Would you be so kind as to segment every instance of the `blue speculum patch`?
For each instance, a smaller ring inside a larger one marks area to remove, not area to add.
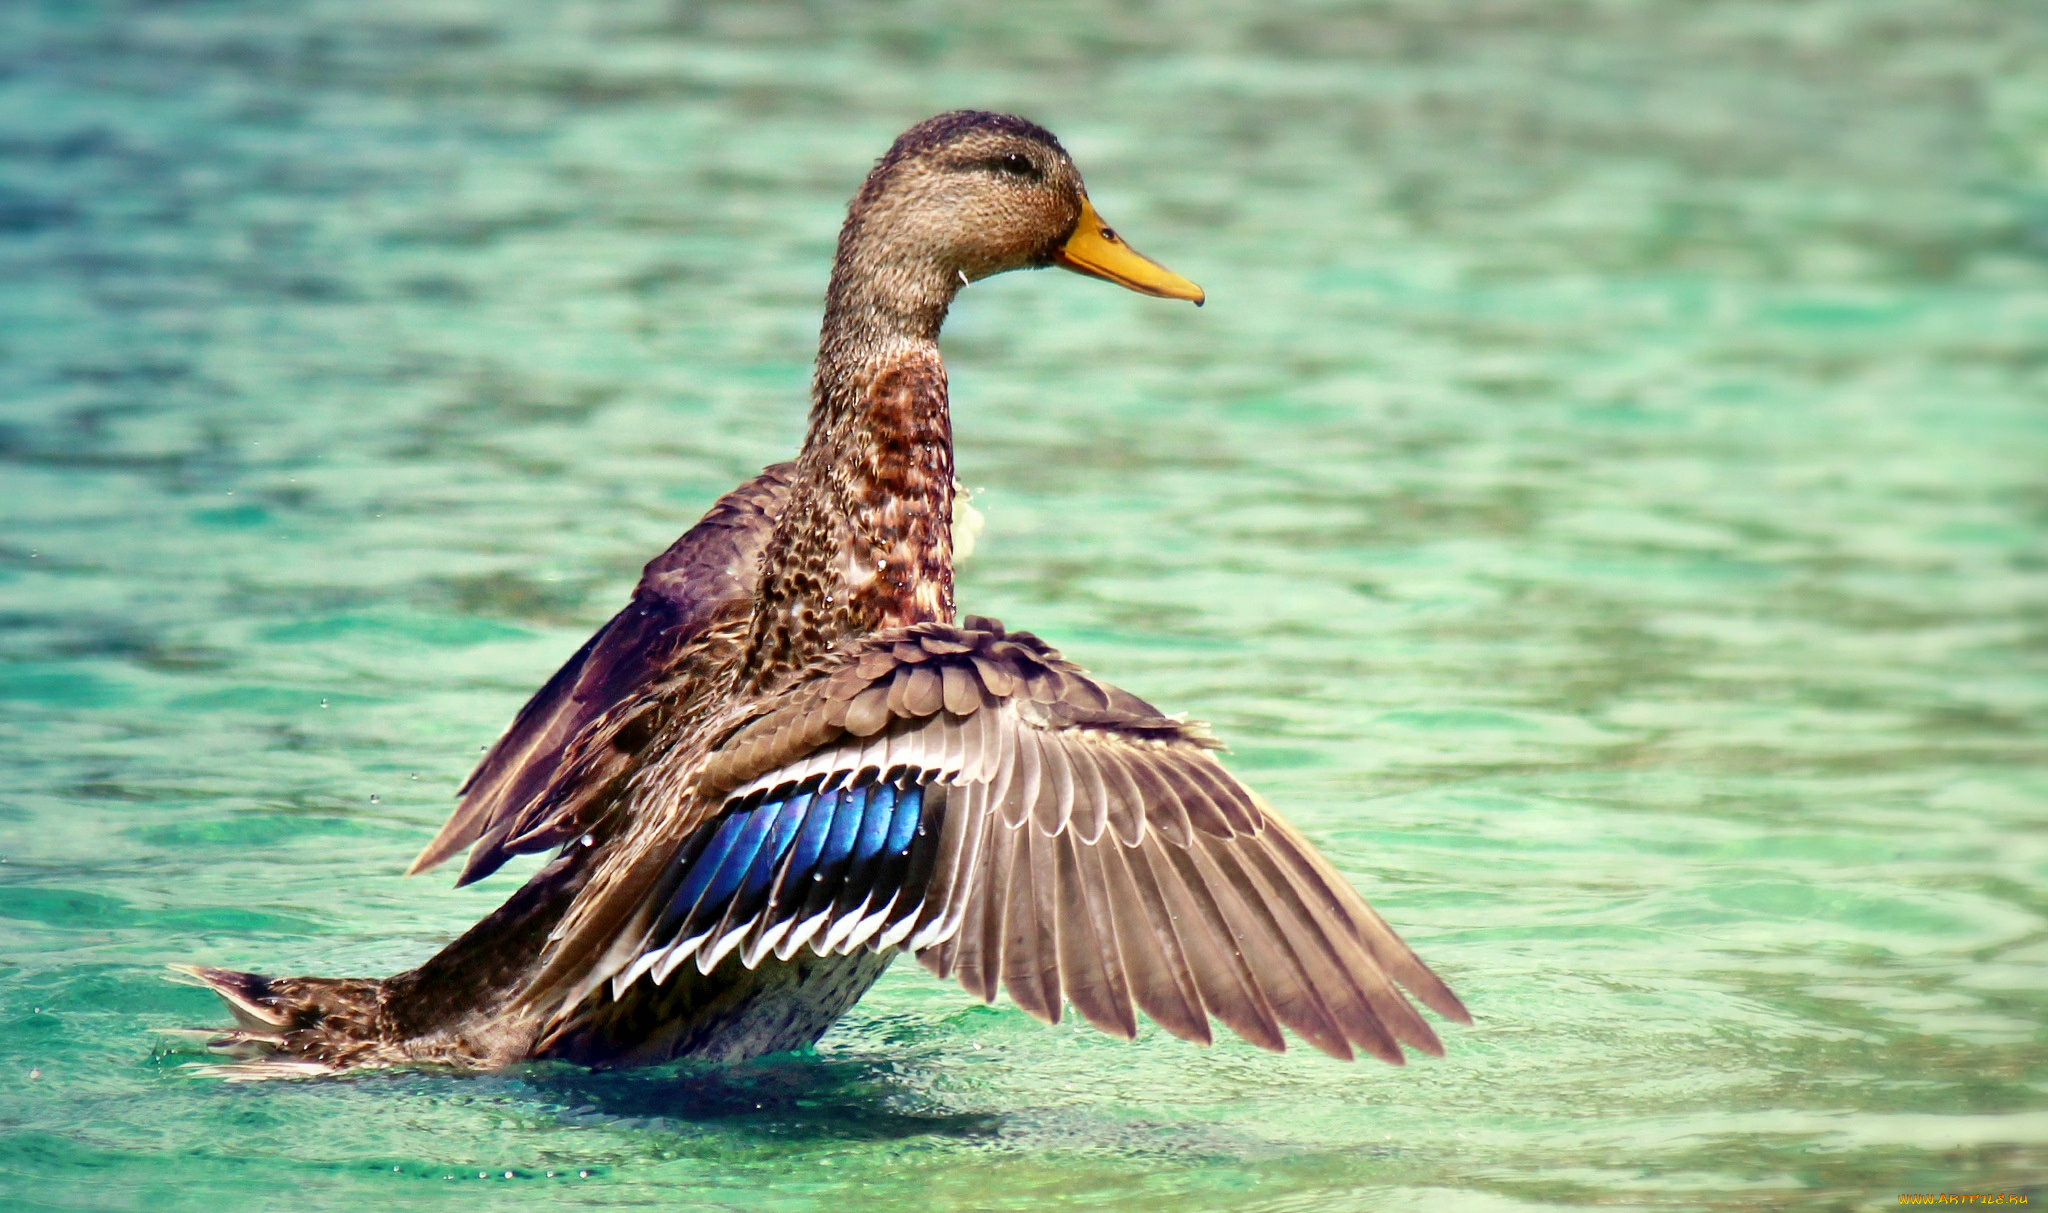
[[[924,812],[924,788],[906,778],[880,783],[870,779],[817,791],[818,779],[768,798],[757,795],[702,828],[698,840],[683,846],[685,875],[670,903],[657,944],[715,928],[731,912],[732,927],[767,908],[772,894],[777,917],[784,917],[826,896],[837,897],[850,909],[872,894],[872,905],[887,901],[897,890],[872,888],[877,862],[884,855],[906,853]]]

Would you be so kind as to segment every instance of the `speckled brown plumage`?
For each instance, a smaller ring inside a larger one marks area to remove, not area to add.
[[[954,473],[945,373],[935,351],[915,350],[882,357],[863,376],[856,403],[823,410],[798,466],[794,490],[767,547],[743,669],[755,686],[767,687],[817,659],[845,636],[923,621],[950,621],[954,614],[951,538]]]
[[[1200,289],[1133,254],[1094,216],[1070,159],[1049,132],[1011,116],[961,112],[926,121],[899,138],[856,194],[837,247],[802,453],[734,490],[647,569],[632,601],[533,697],[472,777],[452,818],[414,865],[418,871],[470,846],[465,883],[528,851],[559,852],[507,902],[419,968],[385,979],[272,978],[206,967],[184,971],[223,994],[241,1025],[214,1042],[256,1075],[426,1062],[488,1068],[536,1056],[617,1065],[685,1056],[731,1060],[810,1044],[904,951],[985,1001],[1004,989],[1028,1013],[1056,1021],[1067,1003],[1104,1032],[1132,1037],[1140,1011],[1179,1037],[1208,1043],[1212,1019],[1265,1048],[1283,1048],[1283,1028],[1337,1057],[1442,1048],[1401,989],[1449,1018],[1468,1018],[1457,999],[1309,844],[1219,763],[1207,733],[1091,676],[1035,638],[981,618],[955,622],[952,531],[955,482],[946,375],[936,337],[959,288],[989,274],[1056,263],[1142,291],[1200,302]]]

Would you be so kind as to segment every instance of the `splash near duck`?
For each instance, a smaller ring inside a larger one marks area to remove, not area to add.
[[[1094,211],[1072,160],[1050,132],[1014,116],[964,111],[926,120],[897,139],[855,196],[836,248],[803,451],[729,493],[645,571],[631,601],[531,698],[470,778],[455,813],[412,866],[417,873],[467,851],[460,883],[483,879],[516,854],[557,852],[511,899],[419,968],[385,979],[275,978],[205,967],[182,970],[223,996],[239,1025],[212,1043],[262,1073],[313,1073],[421,1062],[487,1068],[540,1057],[603,1064],[751,1057],[813,1044],[903,952],[987,1003],[1001,992],[1049,1024],[1069,1006],[1098,1029],[1129,1040],[1140,1011],[1176,1037],[1209,1044],[1213,1021],[1266,1049],[1283,1049],[1283,1028],[1339,1059],[1362,1051],[1392,1063],[1443,1048],[1409,997],[1456,1021],[1471,1021],[1460,1001],[1306,840],[1219,763],[1206,732],[1090,675],[1029,634],[954,611],[954,455],[939,328],[963,284],[1015,269],[1058,266],[1154,296],[1202,303],[1201,288],[1133,251]]]

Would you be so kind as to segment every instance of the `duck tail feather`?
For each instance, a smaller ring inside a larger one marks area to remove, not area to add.
[[[174,965],[169,967],[179,981],[208,988],[222,998],[242,1029],[259,1034],[273,1034],[289,1025],[292,1018],[273,992],[271,979],[258,974],[195,965]]]

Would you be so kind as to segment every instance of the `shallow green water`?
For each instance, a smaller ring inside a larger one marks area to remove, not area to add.
[[[85,1209],[511,1207],[1384,1209],[1878,1207],[1906,1192],[2018,1192],[2048,1180],[2048,33],[2039,7],[2008,3],[1415,3],[1346,6],[477,4],[9,5],[0,10],[0,1204]],[[963,473],[991,521],[961,595],[1151,699],[1214,721],[1239,768],[1313,835],[1473,1005],[1445,1060],[1397,1069],[1041,1026],[899,966],[813,1054],[718,1070],[385,1075],[302,1084],[222,1085],[150,1029],[223,1022],[207,995],[159,980],[165,962],[383,974],[418,961],[508,891],[400,878],[479,748],[714,494],[794,446],[831,237],[864,166],[911,120],[959,104],[1021,108],[1068,139],[1106,216],[1212,294],[1199,313],[1062,275],[1016,275],[969,291],[947,332]]]

